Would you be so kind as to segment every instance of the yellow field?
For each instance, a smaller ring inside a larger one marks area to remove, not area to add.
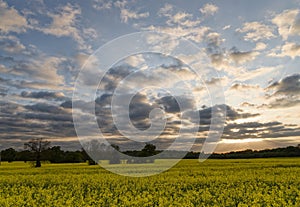
[[[116,206],[240,206],[300,206],[300,158],[281,158],[269,159],[231,160],[210,160],[200,163],[196,160],[184,160],[171,169],[158,175],[142,178],[125,177],[113,174],[103,169],[99,166],[89,166],[85,164],[45,164],[39,169],[32,168],[29,164],[21,163],[3,163],[0,167],[0,207],[23,206]]]

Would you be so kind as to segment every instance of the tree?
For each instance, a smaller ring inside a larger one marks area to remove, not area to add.
[[[3,161],[7,161],[10,162],[15,161],[16,155],[17,154],[16,150],[12,148],[8,148],[8,149],[2,151],[1,153],[2,157],[1,157]]]
[[[32,139],[32,140],[24,144],[25,149],[28,149],[34,153],[35,155],[36,164],[35,167],[41,167],[41,155],[43,151],[47,150],[50,146],[50,142],[41,138],[35,138],[37,139]]]
[[[142,150],[143,157],[144,156],[151,156],[156,154],[156,146],[152,144],[149,143],[148,142]]]
[[[50,161],[52,163],[60,163],[64,161],[65,152],[61,150],[61,147],[59,146],[54,146],[50,148],[49,148],[43,152],[42,160],[43,159]]]

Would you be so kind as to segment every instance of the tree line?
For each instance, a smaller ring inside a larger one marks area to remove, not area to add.
[[[214,153],[209,156],[209,159],[237,159],[258,158],[262,158],[283,157],[300,157],[300,144],[296,145],[298,146],[290,146],[283,148],[268,149],[262,150],[253,150],[249,149],[241,151],[235,151],[224,153]],[[185,159],[197,159],[201,153],[197,152],[188,152],[186,156],[185,155]]]
[[[86,162],[92,165],[97,163],[88,155],[94,152],[87,153],[84,149],[73,151],[63,151],[60,146],[55,146],[51,147],[49,141],[38,138],[39,139],[34,139],[24,144],[24,150],[20,151],[10,148],[1,151],[0,161],[6,161],[10,162],[17,161],[34,162],[36,167],[41,167],[41,161],[48,161],[52,163],[77,163]],[[297,146],[290,146],[285,148],[281,148],[261,150],[252,150],[250,149],[242,151],[236,151],[225,153],[214,153],[209,156],[209,159],[232,159],[255,158],[284,157],[300,157],[300,144]],[[151,156],[158,154],[162,151],[157,150],[155,145],[146,143],[142,150],[123,151],[122,154],[130,156],[132,157],[130,159],[126,158],[128,163],[154,162]],[[103,156],[99,159],[109,160],[110,164],[119,164],[123,158],[116,153],[110,153],[111,151],[103,150]],[[201,152],[188,152],[183,159],[198,159]],[[169,151],[166,156],[161,158],[169,159],[176,158],[179,152],[177,151]],[[115,145],[110,146],[121,153],[119,146]],[[143,157],[146,159],[134,159]]]
[[[98,148],[94,151],[85,151],[84,149],[73,151],[66,151],[62,150],[60,146],[55,146],[51,147],[50,142],[41,138],[37,138],[29,141],[24,144],[24,150],[18,151],[13,148],[9,148],[1,151],[0,154],[0,161],[6,161],[11,162],[15,161],[34,162],[34,167],[41,167],[41,161],[47,161],[53,163],[77,163],[86,162],[90,165],[98,164],[93,159],[89,156],[95,152],[99,157],[100,154],[99,160],[109,160],[109,164],[117,164],[121,163],[122,156],[120,158],[119,154],[107,149],[109,149],[109,145],[104,147]],[[147,143],[141,151],[127,151],[122,153],[136,157],[148,157],[156,154],[160,151],[157,151],[155,145]],[[130,163],[136,163],[137,160],[141,161],[143,159],[132,159],[127,162]],[[120,152],[119,146],[112,144],[111,147]],[[145,160],[145,162],[149,162],[149,160]],[[155,162],[151,159],[150,162]]]

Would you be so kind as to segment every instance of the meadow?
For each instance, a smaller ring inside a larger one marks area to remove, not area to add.
[[[99,166],[89,166],[85,164],[45,164],[39,169],[31,167],[28,163],[19,162],[7,163],[2,163],[0,167],[0,207],[21,206],[26,206],[30,207],[39,206],[136,206],[234,206],[242,207],[247,206],[300,206],[300,158],[269,158],[267,159],[243,159],[221,160],[210,160],[200,163],[196,160],[183,160],[171,169],[163,173],[153,176],[140,178],[126,177],[114,174],[103,169]]]

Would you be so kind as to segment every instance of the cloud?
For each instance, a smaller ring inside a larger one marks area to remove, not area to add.
[[[149,12],[144,12],[144,13],[142,12],[138,13],[140,12],[130,10],[125,8],[120,8],[120,17],[122,22],[127,23],[128,21],[128,20],[132,19],[136,19],[136,20],[141,18],[145,18],[149,16]]]
[[[220,45],[224,42],[224,39],[221,38],[221,34],[220,34],[216,32],[210,32],[208,35],[207,33],[206,40],[208,46],[207,50],[208,49],[210,53],[214,51],[213,50],[219,49]]]
[[[39,57],[37,58],[39,59],[31,59],[24,61],[16,61],[12,67],[10,73],[12,73],[17,76],[24,78],[30,78],[35,80],[36,81],[43,81],[47,83],[58,84],[64,84],[64,76],[58,74],[58,71],[60,67],[66,59],[65,58],[53,57],[48,57],[43,55]],[[22,75],[26,75],[25,77]]]
[[[285,44],[281,46],[281,48],[276,53],[276,51],[269,54],[270,57],[291,57],[293,59],[300,56],[300,44],[298,44],[290,42],[285,42]]]
[[[173,17],[173,21],[176,23],[182,22],[183,21],[187,18],[191,17],[192,15],[185,12],[180,12],[176,13]]]
[[[33,111],[42,112],[46,113],[59,114],[64,113],[64,112],[63,108],[58,107],[53,105],[51,105],[44,103],[36,103],[38,104],[28,105],[24,106],[24,108],[29,109]]]
[[[1,101],[0,104],[1,109],[0,114],[1,121],[0,130],[0,140],[4,143],[8,142],[14,145],[19,144],[23,145],[23,143],[33,138],[43,137],[50,140],[50,142],[52,138],[75,137],[75,133],[72,116],[69,110],[65,110],[62,108],[54,105],[50,105],[45,103],[41,103],[30,105],[22,105],[6,101]]]
[[[16,32],[18,33],[25,32],[28,25],[26,18],[21,15],[15,8],[11,7],[9,7],[7,3],[1,0],[0,3],[0,32],[3,33]]]
[[[227,25],[223,27],[222,30],[227,30],[231,28],[231,25]]]
[[[66,99],[66,98],[62,92],[50,92],[46,91],[32,92],[24,91],[21,93],[21,97],[28,98],[43,99],[50,100],[54,99],[55,100],[62,100]]]
[[[184,26],[190,26],[188,27],[194,26],[200,23],[200,21],[196,21],[188,20],[194,15],[184,12],[179,12],[175,14],[172,16],[171,14],[169,17],[169,21],[168,19],[167,24],[171,26],[175,24],[178,24]]]
[[[171,16],[170,11],[171,13],[173,9],[173,5],[167,3],[163,6],[165,7],[160,8],[157,14],[160,16]]]
[[[245,23],[244,23],[242,28],[238,29],[236,29],[236,31],[242,33],[246,33],[244,37],[245,40],[256,41],[266,39],[270,39],[275,37],[274,33],[273,35],[273,31],[274,29],[270,26],[266,25],[260,22],[247,22]]]
[[[230,80],[227,76],[223,76],[225,77],[216,78],[214,77],[207,81],[205,81],[205,84],[210,85],[218,85],[227,86]]]
[[[189,97],[180,96],[176,97],[170,96],[165,96],[161,98],[160,98],[157,100],[156,101],[157,104],[162,106],[165,111],[169,113],[176,113],[183,112],[192,108],[193,108],[194,104],[194,102],[193,100],[188,98]]]
[[[34,28],[46,34],[50,34],[55,36],[58,37],[71,37],[77,42],[80,49],[86,50],[90,51],[90,46],[85,42],[85,38],[95,38],[97,37],[97,33],[94,29],[90,28],[86,28],[79,25],[79,20],[81,16],[81,9],[79,6],[68,3],[64,6],[60,7],[58,11],[56,12],[47,12],[47,16],[51,18],[52,20],[50,24],[46,27],[39,27]]]
[[[258,42],[257,44],[256,42],[256,46],[254,50],[259,50],[257,51],[263,50],[267,48],[267,45],[266,44],[262,42]]]
[[[299,136],[300,134],[300,128],[296,126],[297,127],[292,127],[286,126],[282,123],[280,122],[274,121],[272,122],[267,122],[263,123],[257,122],[232,123],[225,126],[223,134],[222,139],[242,139],[253,138],[257,139],[258,138],[273,138],[288,137]]]
[[[195,27],[193,26],[189,27],[185,27],[181,25],[174,27],[170,27],[156,26],[152,25],[150,26],[142,29],[145,30],[156,31],[158,32],[165,33],[182,37],[186,38],[186,39],[194,41],[200,43],[198,42],[202,42],[205,38],[205,35],[210,32],[210,28],[206,26],[199,26]]]
[[[0,77],[0,81],[2,84],[0,84],[0,96],[3,97],[7,95],[9,89],[6,87],[5,83],[7,80]],[[1,85],[3,84],[3,86]]]
[[[200,12],[205,15],[212,15],[216,13],[219,9],[216,5],[209,3],[205,4],[201,9],[200,7]]]
[[[13,36],[10,36],[6,35],[4,36],[0,36],[0,49],[4,50],[6,52],[16,54],[21,52],[25,50],[26,49],[25,47],[20,41],[17,37]]]
[[[248,70],[244,71],[237,76],[236,79],[238,81],[256,80],[258,80],[271,74],[278,75],[281,68],[281,66],[276,66],[278,67],[260,67],[256,69],[252,70]]]
[[[201,22],[202,21],[198,18],[193,18],[193,14],[185,12],[179,11],[176,12],[171,4],[164,4],[166,5],[157,12],[158,16],[168,17],[167,18],[166,24],[169,26],[179,26],[191,28],[198,26]]]
[[[289,56],[294,59],[294,58],[298,56],[299,58],[300,54],[300,44],[292,43],[289,42],[287,43],[286,44],[282,46],[282,55],[287,56]]]
[[[279,34],[282,36],[283,40],[287,40],[287,38],[291,35],[299,35],[299,20],[296,19],[298,14],[299,14],[299,10],[297,9],[293,9],[291,10],[286,10],[281,13],[277,15],[272,19],[272,23],[276,25],[277,25]]]
[[[266,106],[270,108],[286,108],[295,106],[300,104],[300,74],[295,74],[286,77],[280,80],[273,83],[269,86],[266,89],[267,92],[266,97],[269,101],[269,102]]]
[[[269,86],[268,85],[267,90],[272,90],[275,92],[271,95],[284,95],[291,96],[300,95],[300,74],[295,74],[286,77],[279,81],[277,81],[273,83]]]
[[[66,4],[68,5],[62,7],[58,13],[50,13],[50,12],[47,14],[52,20],[51,24],[46,28],[42,30],[43,32],[47,34],[51,34],[59,37],[62,36],[71,36],[75,39],[77,40],[81,38],[77,29],[75,26],[76,24],[76,17],[81,14],[81,10],[79,7],[73,6],[70,4]]]
[[[230,58],[237,64],[241,64],[251,61],[253,61],[259,54],[258,52],[250,51],[244,52],[236,51],[232,51],[229,55]]]
[[[221,104],[223,105],[215,105],[211,107],[205,108],[201,110],[198,110],[198,114],[193,111],[189,111],[185,112],[185,117],[189,117],[187,118],[192,122],[196,122],[194,121],[199,119],[198,118],[194,116],[198,116],[199,114],[200,120],[200,126],[204,127],[208,127],[211,123],[213,116],[213,112],[216,113],[217,118],[218,117],[225,117],[226,115],[226,122],[233,121],[240,119],[246,119],[251,117],[255,117],[259,115],[258,113],[245,113],[241,110],[237,110],[227,105]]]
[[[259,89],[259,86],[257,85],[244,84],[240,83],[237,83],[233,84],[230,88],[230,90],[244,90],[255,89]]]
[[[269,103],[261,106],[259,107],[266,108],[266,107],[269,108],[275,109],[282,108],[287,108],[296,106],[300,105],[300,101],[299,98],[290,100],[286,98],[274,98],[276,99],[271,99],[273,100]]]
[[[143,55],[139,54],[140,55],[129,56],[129,57],[125,59],[125,63],[126,63],[132,66],[132,67],[136,67],[141,66],[144,62],[145,61],[143,57]]]
[[[111,9],[113,5],[113,2],[109,0],[93,0],[93,5],[92,3],[93,8],[100,11],[101,10]]]

